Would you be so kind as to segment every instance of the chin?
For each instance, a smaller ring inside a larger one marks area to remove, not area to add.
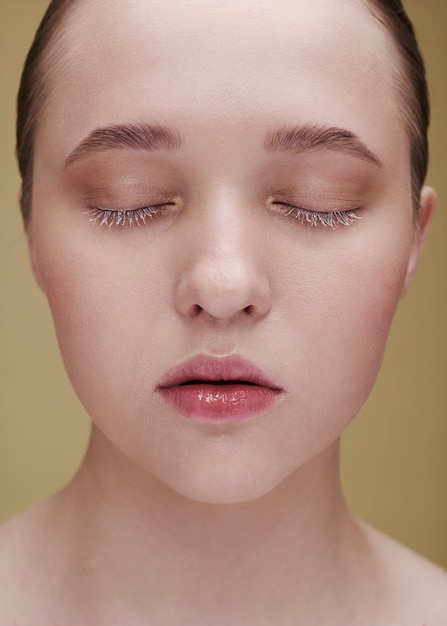
[[[203,484],[193,484],[183,485],[175,490],[182,496],[196,502],[207,504],[223,505],[228,504],[239,504],[249,502],[258,499],[272,491],[276,485],[271,486],[263,485],[253,485],[251,480],[249,484],[240,480],[229,483],[215,484],[216,485]]]
[[[207,468],[201,471],[191,472],[187,475],[183,472],[181,478],[169,476],[169,480],[163,480],[164,484],[180,495],[190,500],[203,503],[220,505],[244,503],[258,499],[273,491],[283,481],[284,477],[278,475],[274,472],[269,475],[263,470],[261,475],[252,468],[224,467],[214,467],[212,472]]]

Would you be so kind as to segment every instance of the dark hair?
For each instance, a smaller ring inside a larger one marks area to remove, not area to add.
[[[429,158],[428,135],[428,129],[430,121],[430,101],[425,66],[418,44],[414,28],[400,0],[366,0],[375,16],[391,33],[399,54],[401,65],[401,72],[395,75],[396,82],[403,114],[406,124],[410,142],[410,157],[412,201],[416,212],[420,206],[420,193],[426,177]]]
[[[61,33],[65,19],[70,10],[74,8],[78,0],[52,0],[40,24],[31,47],[26,58],[20,84],[17,100],[16,151],[22,181],[21,208],[23,219],[26,226],[31,214],[34,161],[34,148],[36,132],[40,113],[48,96],[48,85],[49,79],[48,61],[56,39]]]
[[[430,114],[429,96],[424,63],[418,45],[413,27],[400,0],[365,0],[366,4],[373,14],[389,31],[399,54],[400,67],[395,76],[400,102],[410,141],[410,156],[412,201],[415,210],[419,209],[420,192],[426,176],[428,164],[428,140],[427,136]],[[50,60],[57,40],[63,31],[62,27],[68,16],[80,0],[52,0],[37,31],[36,35],[25,62],[17,102],[17,136],[16,151],[22,182],[21,209],[25,225],[31,216],[34,157],[34,144],[39,116],[49,95]]]

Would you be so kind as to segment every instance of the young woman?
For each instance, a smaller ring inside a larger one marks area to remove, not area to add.
[[[57,0],[52,3],[27,60],[19,96],[18,155],[23,182],[21,204],[35,278],[49,301],[67,374],[93,422],[89,448],[79,471],[64,491],[5,525],[0,534],[1,623],[23,625],[73,624],[180,625],[447,625],[447,580],[442,571],[353,518],[345,506],[338,479],[338,438],[367,398],[377,376],[395,309],[414,276],[436,203],[434,190],[422,187],[426,173],[428,106],[423,66],[409,22],[398,1],[330,0],[232,1]]]

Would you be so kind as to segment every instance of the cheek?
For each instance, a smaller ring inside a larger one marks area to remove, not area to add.
[[[44,244],[41,248],[40,265],[44,288],[52,312],[61,353],[70,379],[74,388],[90,415],[100,418],[113,407],[122,404],[123,394],[131,399],[142,379],[140,368],[142,360],[148,361],[148,355],[156,362],[169,331],[165,330],[167,318],[166,272],[162,272],[155,259],[145,257],[146,263],[137,265],[136,259],[97,245],[91,248],[73,243],[63,248]]]
[[[374,240],[373,235],[367,240],[359,239],[334,251],[309,257],[302,269],[302,279],[290,286],[288,318],[296,320],[288,336],[294,338],[296,355],[294,377],[299,400],[305,403],[307,415],[318,416],[325,427],[331,424],[334,431],[328,437],[338,434],[357,413],[365,401],[376,379],[383,357],[389,332],[396,309],[401,297],[407,270],[410,241],[407,228],[398,236]]]
[[[343,245],[332,244],[305,251],[282,246],[283,261],[277,262],[278,254],[271,254],[274,261],[270,277],[276,295],[269,318],[252,332],[255,355],[260,345],[272,346],[270,358],[274,364],[279,353],[278,367],[286,362],[288,384],[307,414],[326,414],[328,405],[337,405],[352,417],[364,401],[376,377],[383,355],[389,330],[405,279],[408,254],[408,242],[405,236],[375,240],[370,231],[367,238],[345,238]],[[100,413],[106,400],[108,405],[120,400],[124,389],[141,394],[141,386],[149,386],[159,374],[156,367],[157,361],[163,362],[163,353],[175,350],[172,340],[173,334],[187,332],[170,306],[175,277],[170,276],[160,252],[138,251],[131,255],[96,244],[90,247],[76,240],[65,246],[48,244],[58,238],[45,237],[40,248],[40,271],[54,319],[62,355],[70,378],[76,390],[92,415]],[[299,271],[290,271],[290,266],[299,267]]]
[[[272,242],[260,267],[267,268],[274,295],[270,314],[263,320],[237,329],[238,349],[266,364],[288,392],[284,401],[271,417],[247,423],[246,427],[224,437],[209,437],[164,411],[151,396],[168,354],[171,364],[197,350],[197,337],[171,306],[176,273],[166,265],[172,250],[140,248],[130,254],[99,245],[97,239],[90,246],[74,235],[68,244],[62,245],[63,238],[45,233],[37,244],[40,273],[53,315],[65,366],[74,387],[89,414],[107,437],[141,465],[181,492],[192,497],[214,499],[220,483],[225,494],[234,487],[234,494],[249,498],[261,495],[333,442],[364,404],[377,375],[392,320],[406,276],[410,237],[406,234],[383,237],[383,232],[401,232],[380,226],[361,236],[360,232],[327,238],[327,245],[305,246],[283,236]]]

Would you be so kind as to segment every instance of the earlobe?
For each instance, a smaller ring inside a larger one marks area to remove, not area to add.
[[[437,202],[437,195],[435,190],[430,187],[424,187],[421,192],[420,207],[416,216],[414,230],[413,241],[409,259],[406,278],[402,295],[406,293],[412,282],[419,264],[425,241],[429,233],[430,229],[435,213]]]
[[[42,291],[44,291],[40,272],[33,240],[32,229],[29,224],[26,230],[26,235],[29,257],[33,274],[36,281]]]
[[[24,225],[29,257],[33,274],[38,285],[42,291],[44,291],[41,278],[34,246],[33,236],[31,223],[28,221]],[[19,190],[17,198],[19,206],[23,213],[22,201],[23,199],[23,187],[21,186]]]
[[[21,210],[22,208],[23,192],[23,188],[21,185],[17,196],[17,198],[18,204],[20,208]]]
[[[32,270],[33,274],[38,285],[43,292],[44,290],[38,263],[34,243],[32,224],[29,221],[25,226],[25,234],[27,242],[28,252]],[[22,198],[22,189],[20,189],[18,196],[19,206]]]

